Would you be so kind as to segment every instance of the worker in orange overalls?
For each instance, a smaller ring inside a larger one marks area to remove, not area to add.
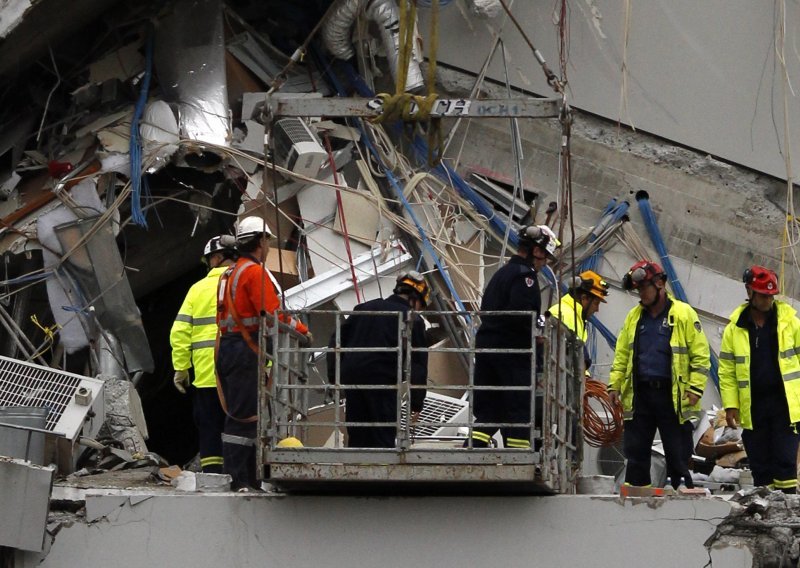
[[[264,266],[272,233],[264,220],[258,217],[247,217],[238,224],[236,232],[236,247],[241,257],[221,276],[219,284],[217,321],[219,329],[217,344],[216,365],[220,398],[226,413],[224,431],[222,435],[224,471],[232,476],[232,489],[244,491],[257,488],[255,455],[258,385],[264,373],[259,367],[258,332],[261,314],[276,314],[281,306],[272,277]],[[310,344],[311,334],[303,323],[285,314],[278,313],[279,319],[305,335]]]

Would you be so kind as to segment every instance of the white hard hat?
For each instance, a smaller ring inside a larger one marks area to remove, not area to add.
[[[220,242],[220,236],[215,236],[210,239],[206,244],[204,248],[203,255],[205,258],[212,254],[221,251],[225,248]]]
[[[522,227],[518,234],[520,243],[529,246],[537,246],[544,250],[549,257],[554,258],[556,249],[562,245],[551,228],[546,225],[532,225]]]
[[[238,242],[260,234],[265,234],[269,237],[273,237],[273,234],[265,220],[256,216],[251,216],[243,219],[239,222],[236,228],[236,238]]]

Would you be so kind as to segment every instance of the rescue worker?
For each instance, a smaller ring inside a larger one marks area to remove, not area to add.
[[[341,348],[380,347],[397,349],[399,345],[397,317],[389,315],[370,315],[357,312],[382,311],[402,312],[404,321],[408,321],[411,311],[423,311],[430,300],[430,289],[423,276],[418,271],[408,271],[398,276],[393,293],[388,298],[371,300],[355,306],[354,312],[342,326],[340,331]],[[342,385],[398,385],[398,355],[396,351],[372,352],[346,352],[341,355],[340,374]],[[347,422],[384,422],[393,423],[397,421],[397,386],[385,389],[345,389]],[[396,444],[396,426],[363,426],[349,425],[347,429],[348,437],[347,447],[372,448],[394,448]],[[427,351],[413,351],[411,355],[410,385],[426,385],[428,357]],[[425,388],[411,388],[410,395],[411,423],[416,422],[424,404],[426,393]],[[415,315],[412,325],[411,347],[426,347],[424,322]]]
[[[600,275],[593,271],[588,270],[581,273],[575,278],[566,295],[561,298],[560,302],[549,308],[548,313],[557,318],[584,343],[584,351],[585,367],[588,375],[588,369],[592,364],[585,347],[588,337],[588,331],[585,324],[599,309],[601,303],[607,303],[605,298],[609,292],[609,285]]]
[[[533,349],[533,322],[537,320],[542,307],[538,281],[538,272],[554,254],[560,243],[550,228],[545,225],[523,227],[519,232],[519,244],[517,253],[493,275],[483,295],[480,311],[521,311],[520,315],[496,315],[482,314],[480,327],[476,335],[475,346],[479,349]],[[473,448],[489,447],[493,435],[500,428],[505,448],[530,448],[532,379],[531,353],[494,353],[477,351],[475,358],[473,404],[475,424],[471,434]],[[517,390],[483,390],[482,386],[518,387]],[[487,425],[493,423],[512,423],[520,426],[502,427]]]
[[[788,493],[797,493],[797,469],[796,460],[799,440],[796,425],[800,418],[800,325],[795,309],[783,301],[775,300],[775,295],[779,293],[778,282],[775,273],[761,266],[753,266],[744,272],[743,279],[749,300],[735,309],[723,333],[719,365],[720,389],[728,426],[743,428],[742,437],[747,454],[755,485],[766,486]]]
[[[609,379],[609,394],[613,404],[622,403],[625,422],[623,448],[627,463],[625,483],[634,486],[651,486],[650,467],[651,447],[658,428],[666,457],[667,473],[676,489],[683,481],[688,489],[694,486],[688,469],[693,419],[699,419],[701,398],[704,392],[710,366],[710,350],[697,314],[691,306],[674,298],[666,289],[666,274],[657,263],[645,259],[634,264],[623,279],[623,289],[638,291],[640,302],[627,315],[618,338]]]
[[[272,233],[263,219],[252,216],[241,219],[236,229],[236,247],[240,257],[220,277],[217,295],[218,306],[217,321],[219,327],[216,364],[220,399],[226,412],[223,436],[224,471],[232,476],[232,490],[246,490],[256,488],[256,472],[255,455],[258,381],[264,379],[264,369],[259,369],[258,334],[261,314],[277,314],[280,320],[306,336],[307,341],[311,342],[311,335],[303,323],[279,311],[280,303],[272,277],[264,266]]]
[[[204,473],[223,473],[223,459],[221,435],[225,417],[217,395],[214,353],[217,330],[216,320],[217,308],[217,287],[220,276],[236,259],[236,253],[232,246],[224,246],[221,241],[223,237],[217,236],[209,240],[204,249],[202,260],[209,269],[208,275],[190,288],[178,312],[170,332],[170,342],[172,349],[172,361],[175,371],[173,379],[174,387],[184,395],[191,382],[193,417],[198,431],[201,468]],[[194,379],[190,381],[189,368],[194,368]]]

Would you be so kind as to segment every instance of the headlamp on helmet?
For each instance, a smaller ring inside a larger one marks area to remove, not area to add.
[[[743,281],[747,287],[755,292],[772,296],[777,295],[779,291],[777,275],[773,271],[761,266],[755,265],[745,270],[743,277]]]
[[[591,295],[601,300],[601,302],[606,303],[605,297],[609,294],[609,285],[600,275],[593,271],[588,270],[581,273],[573,281],[572,289],[581,291]]]
[[[518,236],[520,245],[530,248],[535,247],[541,248],[551,260],[555,260],[555,253],[557,249],[561,244],[553,231],[546,225],[531,225],[522,227],[519,231]]]
[[[665,278],[666,276],[661,266],[654,262],[643,260],[634,264],[622,280],[623,289],[628,290],[638,290],[643,284],[650,283],[659,278]]]
[[[426,307],[430,300],[430,289],[422,274],[414,270],[405,272],[398,276],[396,280],[396,285],[393,292],[396,294],[410,294],[419,299]]]
[[[228,235],[222,235],[213,237],[206,243],[201,260],[207,266],[212,255],[217,254],[222,254],[224,258],[235,258],[235,252],[233,248],[235,241],[233,237]]]

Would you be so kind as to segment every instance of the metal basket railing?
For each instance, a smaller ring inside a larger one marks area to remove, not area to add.
[[[474,339],[478,316],[507,316],[530,317],[535,325],[535,314],[520,312],[424,312],[425,318],[455,317],[464,323],[469,341],[465,347],[424,347],[411,345],[411,327],[417,312],[405,318],[402,312],[359,312],[359,316],[393,318],[397,321],[397,344],[381,347],[346,347],[341,344],[341,324],[352,312],[314,310],[293,312],[293,316],[312,322],[322,318],[334,318],[333,344],[324,347],[304,345],[302,336],[274,318],[265,319],[260,336],[265,367],[269,368],[269,379],[259,384],[259,463],[268,466],[276,463],[307,464],[334,463],[357,464],[531,464],[536,466],[538,474],[554,491],[567,492],[574,490],[582,456],[582,431],[581,426],[583,375],[582,343],[556,320],[550,318],[542,330],[532,324],[531,348],[476,348]],[[411,360],[415,353],[457,353],[467,362],[462,384],[436,386],[439,392],[456,391],[467,392],[460,401],[468,407],[458,420],[423,413],[421,420],[413,424],[407,418],[408,401],[413,390],[427,387],[411,383]],[[473,393],[480,391],[516,391],[530,399],[530,421],[523,423],[500,422],[479,424],[488,429],[523,427],[529,430],[530,448],[473,448],[471,433],[475,427]],[[475,385],[475,356],[482,353],[514,355],[512,359],[529,358],[531,387]],[[390,422],[347,422],[344,404],[347,391],[388,390],[396,392],[396,419]],[[353,384],[353,378],[342,377],[342,357],[355,352],[374,352],[396,356],[396,378],[392,384]],[[392,448],[346,448],[344,437],[348,427],[394,427],[396,443]],[[332,382],[322,385],[309,383],[310,362],[321,354],[332,355]],[[329,429],[328,444],[287,448],[281,446],[280,441],[291,435],[306,444],[311,429]],[[312,395],[329,401],[326,417],[310,417],[309,400]],[[446,430],[464,435],[435,435],[439,430]]]

